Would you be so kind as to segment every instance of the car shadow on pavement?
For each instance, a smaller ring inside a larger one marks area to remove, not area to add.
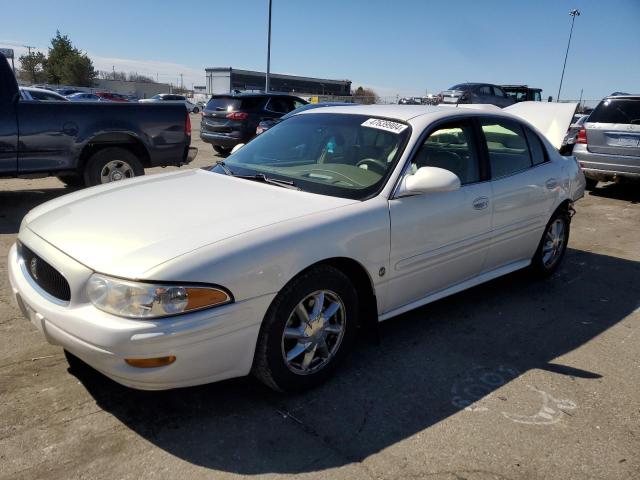
[[[618,200],[627,201],[633,204],[637,204],[640,203],[640,183],[609,183],[598,187],[591,191],[589,195],[594,196],[608,198]]]
[[[58,188],[0,191],[0,234],[9,234],[18,232],[23,217],[32,209],[45,202],[66,194],[76,191],[76,188],[60,187]]]
[[[237,379],[210,385],[163,392],[139,392],[121,386],[92,371],[76,374],[99,405],[146,440],[187,462],[212,469],[241,474],[314,472],[358,462],[420,432],[457,413],[491,400],[494,391],[533,369],[543,370],[545,375],[586,382],[598,381],[602,374],[558,360],[605,331],[635,311],[640,293],[640,263],[578,250],[569,249],[563,267],[550,280],[533,280],[524,272],[515,273],[403,315],[380,325],[381,345],[361,343],[333,379],[315,390],[295,395],[275,394],[250,379]],[[509,421],[500,416],[495,421]]]

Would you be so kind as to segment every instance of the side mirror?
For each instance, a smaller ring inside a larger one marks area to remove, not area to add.
[[[414,174],[405,176],[402,180],[396,197],[401,197],[429,193],[454,191],[459,189],[461,185],[459,177],[451,171],[436,167],[420,167]]]
[[[230,153],[233,154],[242,148],[245,144],[244,143],[240,143],[236,145],[235,145],[231,151]]]

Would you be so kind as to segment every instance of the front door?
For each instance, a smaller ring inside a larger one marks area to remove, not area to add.
[[[491,188],[482,171],[472,121],[464,120],[438,125],[427,137],[411,161],[409,174],[424,166],[432,166],[447,169],[459,176],[462,185],[460,189],[450,192],[441,192],[398,198],[390,200],[391,244],[389,282],[383,310],[388,311],[396,309],[474,277],[482,270],[491,234]]]

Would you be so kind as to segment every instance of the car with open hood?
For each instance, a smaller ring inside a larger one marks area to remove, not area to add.
[[[574,202],[584,194],[585,180],[574,158],[559,156],[558,150],[573,111],[526,106],[526,101],[515,114],[492,108],[385,105],[324,107],[303,112],[271,128],[207,171],[198,169],[137,178],[75,192],[40,205],[27,214],[9,254],[9,275],[12,291],[23,312],[48,341],[64,348],[73,367],[83,361],[119,383],[140,389],[166,389],[206,383],[252,373],[268,386],[285,392],[316,386],[339,368],[358,332],[376,328],[376,323],[524,267],[546,277],[560,266],[567,245]]]

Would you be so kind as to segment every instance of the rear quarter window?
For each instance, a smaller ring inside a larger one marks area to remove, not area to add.
[[[637,124],[640,124],[640,99],[606,99],[602,101],[590,115],[587,121],[591,123]]]

